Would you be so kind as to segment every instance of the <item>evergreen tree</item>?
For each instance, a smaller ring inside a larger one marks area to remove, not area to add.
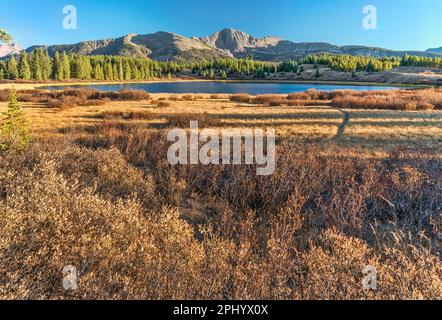
[[[79,60],[77,56],[73,54],[70,54],[69,57],[70,73],[70,77],[74,79],[79,79],[78,73],[79,65]]]
[[[124,80],[131,80],[131,69],[129,61],[126,59],[125,58],[124,65]]]
[[[7,78],[6,77],[5,73],[6,69],[5,71],[6,67],[4,65],[3,61],[0,61],[0,80],[3,79]]]
[[[50,58],[47,50],[42,50],[40,51],[41,57],[40,62],[41,60],[41,66],[42,70],[43,80],[47,80],[51,78],[52,72],[52,62]]]
[[[102,66],[101,68],[101,64],[97,63],[94,68],[93,77],[93,79],[98,80],[103,80],[104,76]]]
[[[20,79],[26,80],[30,80],[31,78],[31,72],[27,54],[26,51],[23,51],[20,58],[19,63],[18,70]]]
[[[39,55],[36,49],[31,54],[30,58],[31,76],[32,79],[37,81],[41,81],[42,79],[42,75],[41,66],[39,58]]]
[[[104,73],[104,79],[108,81],[114,80],[113,79],[113,71],[112,64],[110,62],[106,62],[105,64]]]
[[[120,81],[124,80],[124,72],[123,63],[121,59],[119,59],[119,71],[118,76],[119,74],[118,80],[120,80]]]
[[[61,66],[63,78],[65,80],[69,80],[71,77],[71,69],[69,59],[65,51],[62,53],[61,62]]]
[[[60,55],[58,51],[56,51],[54,56],[53,63],[53,68],[52,77],[55,81],[56,80],[60,81],[64,79],[62,65],[61,59]]]
[[[112,67],[113,69],[113,76],[112,80],[119,80],[119,73],[118,69],[117,64],[114,63]]]
[[[0,150],[4,150],[9,148],[13,146],[21,149],[25,149],[28,145],[30,141],[30,135],[27,123],[21,106],[18,102],[17,93],[15,90],[12,90],[6,112],[4,113],[4,117],[0,129],[0,135],[1,139],[0,144]]]
[[[8,62],[8,66],[7,71],[9,79],[14,80],[18,79],[19,77],[18,69],[16,60],[13,54],[12,56]]]

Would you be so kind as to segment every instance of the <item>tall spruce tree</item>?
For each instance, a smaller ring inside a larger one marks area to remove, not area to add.
[[[19,78],[17,63],[14,55],[13,54],[8,62],[7,73],[8,71],[8,76],[10,80],[15,80]]]
[[[4,150],[12,147],[16,147],[20,149],[26,149],[30,141],[30,135],[26,119],[25,118],[24,113],[18,101],[17,93],[14,88],[11,93],[9,98],[9,102],[0,127],[0,150]]]
[[[39,55],[37,50],[34,50],[31,55],[30,57],[31,71],[32,79],[38,81],[44,80],[43,79],[41,66],[40,59],[40,55]]]
[[[66,53],[66,52],[63,51],[61,58],[61,66],[64,80],[69,80],[71,77],[71,69],[69,59]]]
[[[131,67],[129,61],[126,59],[125,58],[124,65],[124,80],[131,80]]]
[[[28,59],[28,56],[25,50],[23,52],[22,50],[21,56],[19,62],[18,70],[20,79],[26,80],[30,80],[31,78],[31,71]]]
[[[57,50],[54,55],[52,66],[53,64],[53,67],[52,76],[54,80],[56,80],[60,81],[64,79],[62,66],[60,54]]]

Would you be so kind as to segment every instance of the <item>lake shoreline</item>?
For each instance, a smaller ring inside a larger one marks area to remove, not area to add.
[[[357,87],[361,86],[382,87],[388,87],[413,88],[417,89],[435,87],[431,85],[415,84],[404,84],[369,82],[345,81],[314,81],[292,80],[261,80],[257,79],[251,80],[239,80],[235,79],[223,80],[217,79],[213,80],[209,79],[193,79],[178,78],[174,79],[157,80],[129,81],[70,81],[30,82],[0,82],[0,90],[14,88],[18,90],[26,90],[41,89],[45,87],[85,86],[98,85],[122,85],[139,84],[180,83],[187,82],[202,83],[206,82],[219,83],[234,83],[277,84],[303,84],[340,86],[352,86]]]
[[[274,94],[287,94],[299,92],[305,92],[312,89],[323,91],[349,90],[358,91],[389,90],[399,90],[410,87],[387,85],[375,85],[362,83],[330,82],[300,82],[286,81],[282,82],[266,81],[191,81],[165,82],[145,82],[103,83],[94,83],[78,85],[71,84],[65,85],[61,84],[52,86],[50,85],[39,87],[39,89],[57,91],[72,88],[82,88],[86,85],[87,87],[98,91],[109,92],[114,92],[124,90],[143,90],[153,94],[157,93],[182,94],[234,94],[245,93],[251,95]]]

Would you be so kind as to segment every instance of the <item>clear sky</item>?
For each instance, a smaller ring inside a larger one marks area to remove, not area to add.
[[[30,0],[10,1],[0,0],[0,29],[7,29],[22,47],[40,44],[60,44],[122,36],[129,33],[145,34],[162,30],[178,33],[187,36],[201,36],[210,34],[226,27],[239,29],[258,37],[269,35],[279,36],[297,42],[323,41],[339,45],[356,44],[385,47],[391,49],[406,49],[425,50],[429,48],[442,46],[442,0],[436,0],[123,0]],[[78,30],[65,30],[62,26],[64,5],[76,5],[78,12]],[[362,8],[367,5],[373,5],[377,7],[378,19],[377,30],[365,30],[362,26],[363,15]]]

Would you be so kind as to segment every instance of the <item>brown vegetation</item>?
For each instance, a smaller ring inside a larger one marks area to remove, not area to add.
[[[179,114],[167,115],[166,118],[169,126],[173,127],[184,128],[189,128],[190,122],[193,121],[198,121],[199,128],[203,128],[216,127],[221,125],[220,119],[209,115],[206,113],[201,114],[183,113],[177,113]]]
[[[253,168],[245,166],[170,166],[165,159],[168,146],[164,132],[149,132],[139,127],[121,126],[117,123],[100,127],[89,137],[71,135],[68,140],[78,142],[35,144],[25,153],[10,151],[0,155],[0,200],[2,241],[0,245],[0,293],[3,298],[182,299],[442,299],[442,267],[440,259],[442,222],[440,212],[442,163],[427,152],[408,153],[395,150],[385,161],[340,155],[342,150],[334,145],[293,145],[287,142],[278,147],[277,170],[273,176],[257,177]],[[79,290],[66,293],[61,285],[63,267],[70,264],[79,269]],[[378,291],[362,290],[363,267],[373,264],[378,270]]]
[[[411,111],[420,110],[431,110],[435,109],[442,110],[442,91],[438,89],[427,89],[423,90],[412,90],[390,91],[376,91],[362,92],[346,91],[332,99],[332,105],[339,108],[370,109],[401,110]]]
[[[420,118],[409,118],[407,112],[348,110],[348,114],[355,127],[345,127],[343,112],[327,107],[304,107],[308,103],[328,102],[348,96],[363,100],[365,95],[349,92],[320,93],[312,91],[285,96],[262,96],[234,95],[232,101],[216,102],[203,109],[209,101],[173,102],[174,108],[160,96],[148,104],[119,103],[119,93],[107,93],[104,97],[84,92],[69,91],[60,96],[45,96],[45,91],[25,99],[48,99],[47,103],[108,99],[116,105],[99,108],[78,108],[64,112],[44,109],[43,122],[51,135],[36,137],[27,151],[9,150],[0,154],[0,298],[9,299],[442,299],[442,163],[439,144],[422,144],[410,134],[405,147],[395,147],[379,122],[392,122],[389,128],[402,137],[412,131],[410,122],[422,122],[427,141],[437,142],[440,122],[430,117],[439,111],[423,112]],[[285,126],[278,133],[276,173],[264,177],[256,176],[255,166],[171,166],[167,160],[167,129],[174,127],[189,128],[189,122],[198,120],[201,128],[222,128],[228,123],[246,127]],[[345,131],[351,139],[352,130],[368,141],[369,132],[377,131],[392,143],[377,157],[375,150],[335,143],[334,136]],[[305,128],[323,130],[322,121],[332,134],[325,139],[312,141],[295,139],[287,133]],[[78,271],[78,291],[65,291],[62,285],[63,267],[74,265]],[[421,98],[420,102],[436,105],[439,91],[405,91],[400,91],[401,99]],[[362,288],[363,270],[368,264],[376,267],[378,274],[377,291],[367,291]],[[75,122],[60,130],[63,136],[54,139],[55,127],[46,118],[52,112],[55,118],[74,116]],[[280,101],[285,100],[282,108],[259,108]],[[161,120],[166,126],[147,126],[151,120]],[[393,93],[377,92],[377,96],[388,97]],[[162,111],[155,103],[169,104]],[[288,108],[292,103],[303,108]]]
[[[76,89],[67,89],[60,91],[27,90],[20,90],[18,93],[20,102],[25,102],[46,103],[49,107],[62,109],[79,106],[97,106],[102,105],[110,101],[135,101],[150,100],[150,94],[141,90],[122,90],[118,92],[101,92],[93,89],[85,88],[80,88]],[[7,101],[9,94],[9,90],[0,90],[0,101]]]
[[[310,106],[331,105],[339,108],[358,109],[400,110],[410,111],[421,110],[442,110],[442,90],[436,89],[412,90],[370,91],[365,92],[349,90],[341,90],[328,92],[324,91],[318,91],[313,89],[305,92],[294,93],[287,95],[261,95],[253,96],[246,94],[236,94],[230,96],[230,101],[248,104],[260,104],[273,107],[280,106]]]

